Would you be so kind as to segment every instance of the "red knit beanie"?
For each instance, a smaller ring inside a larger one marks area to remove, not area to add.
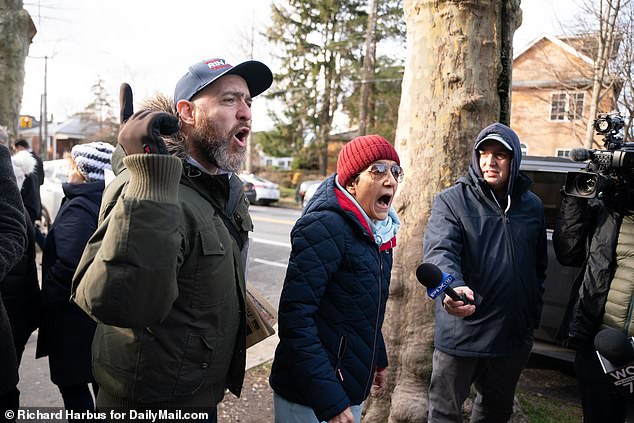
[[[338,180],[341,185],[345,187],[355,176],[365,170],[369,165],[378,160],[392,160],[396,162],[400,165],[400,159],[395,149],[389,142],[379,135],[367,135],[355,138],[345,145],[340,152],[338,157],[337,168]]]

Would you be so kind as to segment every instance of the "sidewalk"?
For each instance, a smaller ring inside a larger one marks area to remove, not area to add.
[[[274,326],[276,333],[268,338],[253,346],[247,350],[247,359],[246,368],[249,369],[257,366],[273,359],[276,347],[279,341],[277,323]]]

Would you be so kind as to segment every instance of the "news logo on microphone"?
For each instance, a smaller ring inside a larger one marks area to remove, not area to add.
[[[434,288],[427,288],[427,293],[430,298],[435,299],[447,289],[456,279],[451,275],[443,272],[443,279],[439,285]]]
[[[609,328],[599,332],[595,338],[594,343],[597,355],[603,370],[604,374],[610,378],[614,386],[624,390],[629,394],[634,394],[634,337],[629,338],[622,332],[613,328]]]
[[[427,288],[427,293],[430,298],[435,299],[443,292],[455,301],[461,301],[466,305],[475,305],[475,302],[469,299],[465,294],[457,292],[449,285],[455,281],[455,279],[451,274],[443,273],[436,265],[429,263],[423,263],[416,269],[416,277],[421,284]]]

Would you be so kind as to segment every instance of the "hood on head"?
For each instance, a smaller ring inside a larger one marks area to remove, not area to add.
[[[479,180],[483,178],[479,162],[479,153],[477,148],[481,142],[487,139],[491,139],[501,143],[508,149],[510,146],[513,156],[511,162],[510,169],[509,182],[507,192],[509,194],[513,192],[514,185],[519,173],[520,165],[522,156],[520,142],[516,133],[509,127],[501,123],[496,122],[483,129],[478,135],[474,141],[472,160],[470,167]]]

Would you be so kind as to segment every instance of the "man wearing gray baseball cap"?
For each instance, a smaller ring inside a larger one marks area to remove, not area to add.
[[[245,274],[248,233],[253,227],[240,179],[235,175],[245,160],[246,142],[251,130],[251,99],[270,87],[273,73],[262,62],[248,61],[232,66],[222,59],[210,59],[193,64],[176,85],[173,101],[165,111],[145,110],[133,114],[131,88],[124,83],[121,93],[121,128],[111,166],[117,177],[104,192],[100,225],[86,248],[74,277],[74,301],[98,322],[92,350],[93,372],[99,388],[96,408],[111,417],[114,410],[123,421],[131,418],[131,410],[174,411],[173,418],[184,418],[177,411],[204,414],[184,419],[216,422],[216,405],[223,399],[225,388],[239,396],[244,376],[246,352]]]

